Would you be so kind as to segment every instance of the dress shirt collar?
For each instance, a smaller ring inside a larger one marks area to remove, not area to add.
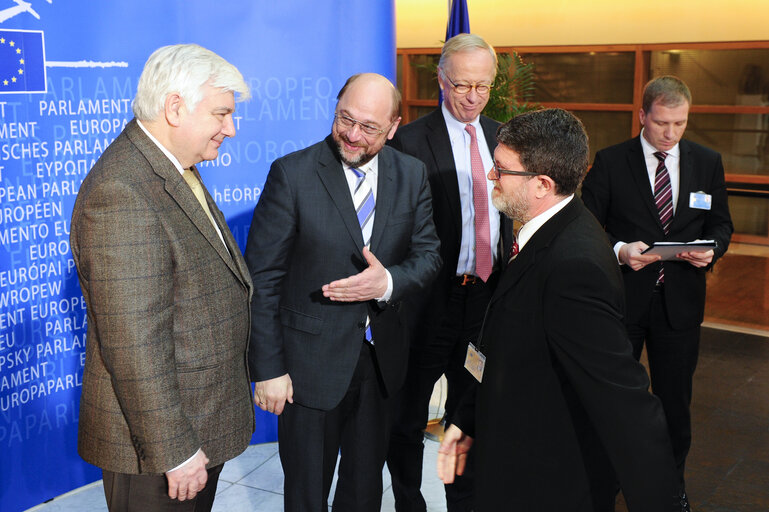
[[[148,137],[163,153],[172,163],[182,176],[185,171],[176,157],[155,138],[147,129],[141,122],[141,121],[137,119],[137,124]]]
[[[519,251],[522,250],[525,245],[531,237],[535,234],[537,230],[568,204],[574,196],[574,194],[572,194],[565,198],[545,211],[533,218],[521,227],[516,238],[519,247]]]
[[[656,160],[654,153],[660,151],[653,146],[647,141],[643,135],[645,130],[643,128],[640,135],[640,139],[645,159],[652,158]],[[669,157],[679,158],[680,152],[679,142],[675,146],[668,151],[665,151]]]
[[[469,123],[464,123],[456,119],[448,110],[444,102],[441,106],[442,113],[449,133],[449,137],[452,141],[459,137],[468,137],[468,142],[470,139],[465,129],[467,124],[471,124],[475,127],[477,136],[480,141],[483,131],[479,121],[480,116],[477,117]]]
[[[375,155],[370,161],[363,165],[355,167],[357,169],[363,172],[368,177],[370,172],[373,178],[378,178],[378,155]],[[346,174],[351,173],[352,167],[343,162],[342,161],[343,168]]]

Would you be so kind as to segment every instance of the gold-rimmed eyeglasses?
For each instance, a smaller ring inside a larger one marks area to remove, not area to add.
[[[390,128],[381,129],[375,126],[364,123],[342,114],[335,113],[334,118],[337,124],[347,129],[351,129],[357,124],[362,132],[367,135],[370,136],[380,135],[386,132]]]
[[[459,94],[468,94],[471,90],[475,89],[476,93],[482,96],[489,94],[490,90],[493,86],[493,84],[488,84],[482,83],[474,84],[456,83],[449,77],[443,71],[443,76],[449,81],[455,91]]]
[[[518,176],[537,176],[541,174],[541,173],[526,171],[518,171],[503,169],[498,167],[495,162],[492,167],[491,174],[493,180],[499,180],[501,174],[504,174]]]

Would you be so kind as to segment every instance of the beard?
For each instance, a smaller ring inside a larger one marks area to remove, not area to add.
[[[526,214],[529,209],[529,201],[525,195],[525,191],[522,187],[517,189],[509,196],[504,196],[501,191],[495,188],[492,193],[492,203],[497,209],[509,218],[524,224],[527,223]]]
[[[344,136],[340,134],[334,134],[333,138],[336,144],[339,156],[342,162],[351,167],[357,168],[371,161],[377,153],[371,153],[371,145],[360,145],[356,146],[364,148],[363,152],[353,157],[348,158],[345,152],[344,145],[345,142],[352,145],[356,145],[348,140],[343,138]]]

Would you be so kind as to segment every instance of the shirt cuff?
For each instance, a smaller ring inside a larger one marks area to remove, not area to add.
[[[393,282],[392,277],[389,270],[385,269],[388,281],[387,288],[383,296],[376,299],[379,302],[383,302],[389,301],[392,295],[393,289]]]
[[[625,264],[621,262],[619,257],[619,253],[621,249],[626,243],[621,241],[617,242],[614,246],[614,252],[618,262],[621,266]]]
[[[167,472],[175,471],[175,470],[179,469],[188,463],[193,459],[200,453],[202,448],[199,448],[192,456],[182,463],[172,469],[168,470]]]

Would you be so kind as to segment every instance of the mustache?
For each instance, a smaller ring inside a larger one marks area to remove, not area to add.
[[[347,144],[354,147],[364,147],[365,145],[362,141],[358,142],[353,142],[349,140],[346,136],[343,135],[339,137]]]

